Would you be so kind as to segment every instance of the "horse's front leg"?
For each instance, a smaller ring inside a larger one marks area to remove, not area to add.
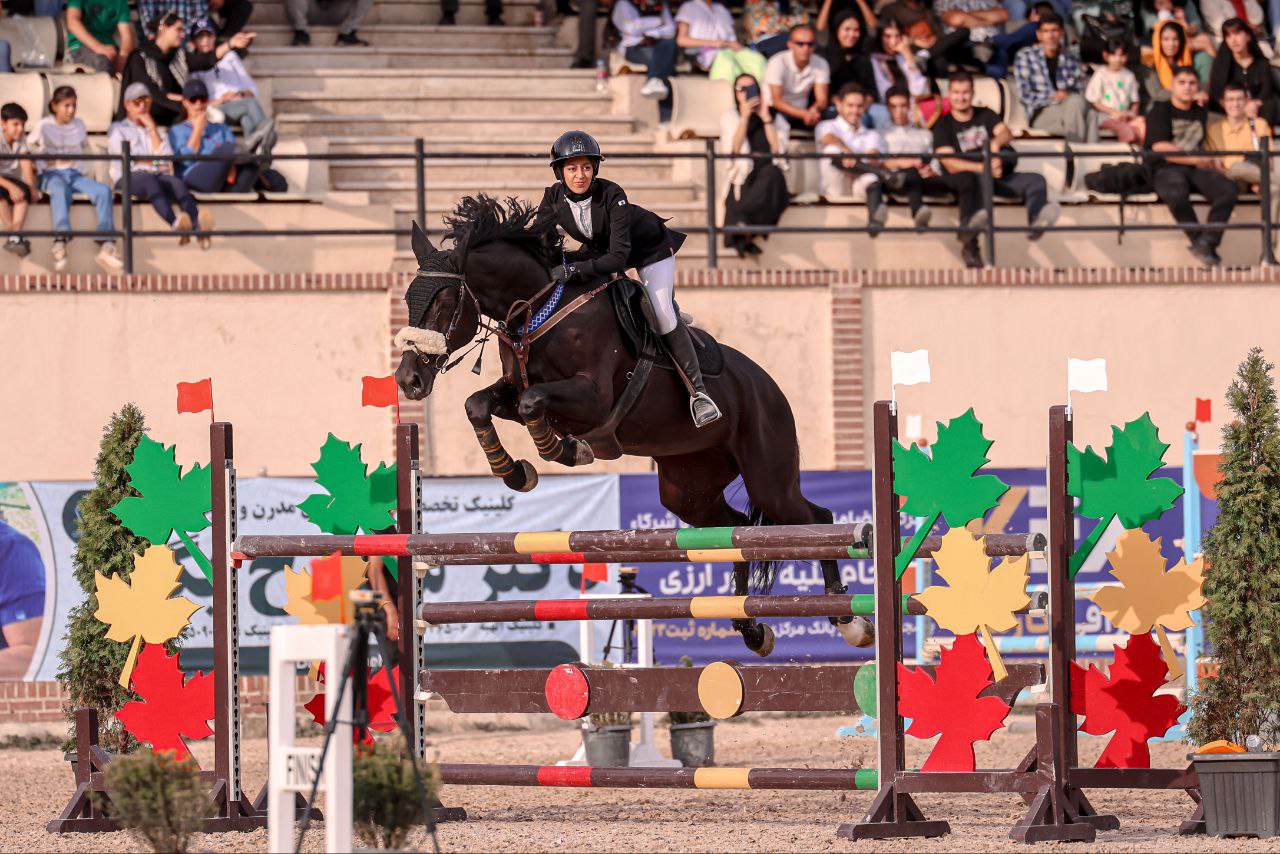
[[[493,423],[493,415],[519,422],[516,410],[518,395],[516,387],[503,378],[493,384],[469,396],[465,403],[466,413],[494,476],[501,478],[508,487],[516,491],[527,492],[537,486],[538,476],[532,465],[525,460],[515,461],[503,446]]]
[[[577,423],[601,424],[608,417],[608,405],[592,380],[578,375],[568,379],[538,384],[527,389],[520,397],[518,413],[528,429],[540,456],[546,460],[570,467],[587,465],[594,461],[594,454],[587,443],[571,436],[561,437],[548,422],[547,412],[552,409],[558,416]]]

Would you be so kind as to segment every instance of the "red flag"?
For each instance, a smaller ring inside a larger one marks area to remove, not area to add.
[[[585,592],[587,581],[604,582],[608,582],[608,573],[607,564],[603,563],[584,563],[583,568],[580,585],[580,592]]]
[[[177,382],[177,413],[196,413],[209,410],[213,420],[213,403],[211,379],[206,378],[192,383],[182,382]]]
[[[399,407],[398,388],[393,375],[383,377],[363,376],[362,381],[362,406],[387,407],[394,407],[397,425],[399,421]]]
[[[341,552],[336,551],[328,557],[315,559],[311,563],[312,586],[311,599],[315,601],[332,599],[342,595]]]
[[[1201,423],[1207,423],[1212,420],[1211,411],[1211,400],[1196,398],[1195,421]]]

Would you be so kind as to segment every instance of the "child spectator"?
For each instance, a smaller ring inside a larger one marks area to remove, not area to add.
[[[113,194],[107,186],[86,176],[83,171],[83,163],[76,158],[85,151],[88,139],[86,128],[82,120],[76,117],[77,96],[73,86],[59,86],[54,90],[48,106],[50,114],[37,124],[32,143],[40,153],[50,157],[40,159],[40,187],[50,198],[54,232],[67,232],[71,231],[70,210],[73,192],[88,196],[97,214],[97,232],[113,232]],[[104,236],[93,239],[100,245],[95,261],[107,272],[118,272],[123,268],[114,237]],[[67,237],[54,237],[52,252],[55,271],[63,271],[67,265]]]
[[[792,128],[801,129],[812,128],[818,124],[829,104],[830,69],[825,59],[815,55],[816,35],[809,26],[798,26],[791,31],[786,52],[776,54],[768,60],[765,77],[767,102],[772,110],[782,115]]]
[[[29,203],[36,201],[34,196],[36,185],[34,165],[31,160],[4,159],[6,155],[30,154],[26,141],[25,127],[29,114],[17,103],[6,103],[0,109],[0,225],[6,230],[21,231],[25,224]],[[20,234],[12,234],[5,240],[5,249],[19,257],[24,257],[30,253],[30,242]]]
[[[1098,128],[1113,132],[1121,143],[1141,145],[1145,128],[1145,119],[1139,114],[1139,91],[1136,76],[1128,67],[1130,52],[1129,46],[1121,39],[1111,39],[1102,50],[1106,65],[1095,70],[1085,90],[1085,97],[1095,111],[1103,116]]]
[[[728,190],[725,202],[725,225],[776,225],[789,203],[789,195],[785,175],[771,159],[742,157],[729,161]],[[779,154],[785,151],[786,124],[778,121],[764,101],[758,79],[745,73],[734,81],[735,108],[721,116],[721,150],[727,154]],[[739,258],[763,253],[752,234],[726,234],[725,246],[736,251]]]
[[[1230,18],[1221,27],[1224,47],[1215,57],[1210,74],[1210,102],[1225,112],[1222,100],[1226,85],[1236,83],[1244,88],[1248,96],[1248,114],[1252,117],[1262,117],[1273,126],[1280,121],[1280,96],[1275,91],[1271,66],[1263,54],[1249,25],[1241,18]]]
[[[121,73],[129,56],[135,48],[134,34],[128,0],[67,0],[66,11],[67,49],[66,62],[87,66],[101,73]]]
[[[886,104],[888,91],[895,87],[904,89],[914,98],[920,98],[930,95],[930,83],[915,61],[908,43],[897,23],[887,20],[881,27],[879,33],[879,49],[872,53],[869,64],[872,72],[873,91],[878,103],[873,103],[868,112],[872,125],[878,129],[886,128],[892,124]]]
[[[204,83],[210,99],[208,105],[219,108],[229,123],[238,123],[244,135],[244,148],[269,156],[276,137],[273,120],[268,117],[258,100],[259,92],[257,85],[245,68],[238,53],[233,50],[225,53],[212,69],[195,72],[191,77]],[[207,54],[216,51],[216,36],[212,22],[208,18],[197,21],[193,26],[193,43],[198,53]]]
[[[838,114],[837,118],[820,122],[815,132],[817,147],[821,153],[836,156],[819,161],[823,195],[829,199],[849,195],[858,190],[864,192],[868,211],[868,234],[875,238],[887,222],[888,210],[884,200],[883,172],[879,160],[846,157],[851,154],[877,155],[886,152],[885,142],[875,130],[863,127],[862,122],[866,107],[870,100],[868,93],[855,83],[848,83],[836,94],[835,103]],[[894,181],[895,189],[901,187],[901,181]]]
[[[786,49],[790,31],[796,27],[809,25],[809,14],[803,2],[789,0],[747,0],[743,6],[742,25],[750,46],[768,59]]]
[[[1170,100],[1155,103],[1147,115],[1145,144],[1147,148],[1161,156],[1149,159],[1154,189],[1191,240],[1191,254],[1207,268],[1222,265],[1216,250],[1224,234],[1218,230],[1201,230],[1190,196],[1193,190],[1209,200],[1208,223],[1227,224],[1238,195],[1235,183],[1221,173],[1218,159],[1212,156],[1185,154],[1203,149],[1207,131],[1207,110],[1199,101],[1199,76],[1192,66],[1181,66],[1174,70]]]
[[[236,147],[230,128],[225,124],[210,120],[208,110],[209,102],[207,89],[202,81],[189,79],[183,90],[183,104],[188,119],[171,127],[169,133],[170,148],[176,156],[190,155],[223,156],[225,160],[177,160],[174,171],[191,190],[208,193],[251,191],[257,180],[259,172],[257,165],[247,164],[237,167],[234,158]]]
[[[677,27],[665,0],[617,0],[610,18],[621,35],[620,46],[626,59],[646,66],[646,81],[639,93],[644,97],[664,101],[670,97],[669,78],[674,75],[678,49],[676,41]]]
[[[132,196],[137,199],[149,201],[157,213],[179,236],[179,245],[187,245],[190,241],[194,225],[197,221],[203,234],[198,241],[202,249],[210,248],[214,220],[210,211],[200,211],[185,182],[174,176],[171,160],[133,160],[130,165]],[[160,131],[152,115],[151,95],[145,84],[135,83],[124,91],[125,118],[112,123],[108,136],[108,150],[119,157],[125,142],[129,142],[132,156],[152,156],[172,155],[173,151],[166,136]],[[121,164],[114,160],[110,166],[112,178],[120,189],[123,172]],[[173,207],[176,203],[180,211],[176,216]]]
[[[1226,116],[1209,124],[1207,132],[1207,148],[1216,151],[1261,151],[1262,139],[1272,136],[1272,129],[1264,118],[1249,116],[1247,111],[1248,93],[1243,85],[1235,82],[1226,85],[1222,98]],[[1235,154],[1221,156],[1220,164],[1226,177],[1234,181],[1240,190],[1255,192],[1259,190],[1262,179],[1261,165],[1256,158]],[[1273,171],[1272,180],[1273,186],[1280,175]]]
[[[1026,212],[1029,232],[1027,239],[1036,240],[1057,221],[1061,209],[1057,204],[1048,202],[1046,180],[1039,174],[1016,172],[1016,155],[1009,146],[1013,135],[1000,117],[989,108],[973,106],[973,77],[966,72],[957,72],[949,79],[948,88],[951,110],[933,125],[934,151],[944,171],[944,179],[957,197],[962,230],[956,235],[962,243],[962,256],[967,267],[976,268],[984,266],[976,233],[988,223],[987,213],[982,204],[982,174],[985,169],[981,160],[945,156],[958,153],[977,154],[987,149],[990,153],[993,196],[1023,201]]]
[[[1040,15],[1036,36],[1038,44],[1021,50],[1015,58],[1014,72],[1019,98],[1028,116],[1031,127],[1065,138],[1068,142],[1095,142],[1098,137],[1097,116],[1082,93],[1082,68],[1079,60],[1061,48],[1065,33],[1063,19],[1053,11]]]
[[[931,221],[932,211],[923,201],[924,197],[950,196],[951,192],[945,181],[940,177],[933,160],[925,155],[931,153],[933,144],[932,133],[912,123],[912,96],[904,89],[895,87],[889,90],[885,98],[891,121],[889,128],[878,130],[885,142],[887,153],[898,156],[885,160],[884,167],[901,176],[902,192],[907,196],[914,223],[918,228],[926,228]]]
[[[765,60],[762,55],[743,46],[738,40],[732,13],[723,5],[713,0],[687,0],[680,7],[675,19],[677,46],[690,55],[698,67],[709,74],[710,78],[732,81],[743,73],[758,77],[764,74]]]

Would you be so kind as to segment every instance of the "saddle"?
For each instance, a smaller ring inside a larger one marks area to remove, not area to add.
[[[655,316],[643,286],[632,279],[618,279],[611,284],[608,290],[625,344],[632,356],[638,359],[647,356],[652,358],[654,367],[672,371],[675,367],[654,330]],[[724,354],[720,343],[704,330],[689,327],[704,377],[719,377],[725,365]]]

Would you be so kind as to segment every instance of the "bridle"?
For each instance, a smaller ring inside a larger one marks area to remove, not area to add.
[[[424,353],[416,348],[412,348],[422,365],[434,368],[438,374],[443,374],[455,366],[476,346],[482,346],[495,331],[485,321],[478,299],[467,284],[465,274],[445,271],[429,271],[418,268],[415,278],[452,280],[458,283],[459,296],[443,337],[444,343],[442,353]],[[452,354],[448,343],[452,338],[458,326],[467,300],[469,299],[476,312],[478,325],[486,333],[483,337],[451,362],[449,359]],[[448,285],[438,284],[431,288],[425,298],[424,314],[438,295]]]

